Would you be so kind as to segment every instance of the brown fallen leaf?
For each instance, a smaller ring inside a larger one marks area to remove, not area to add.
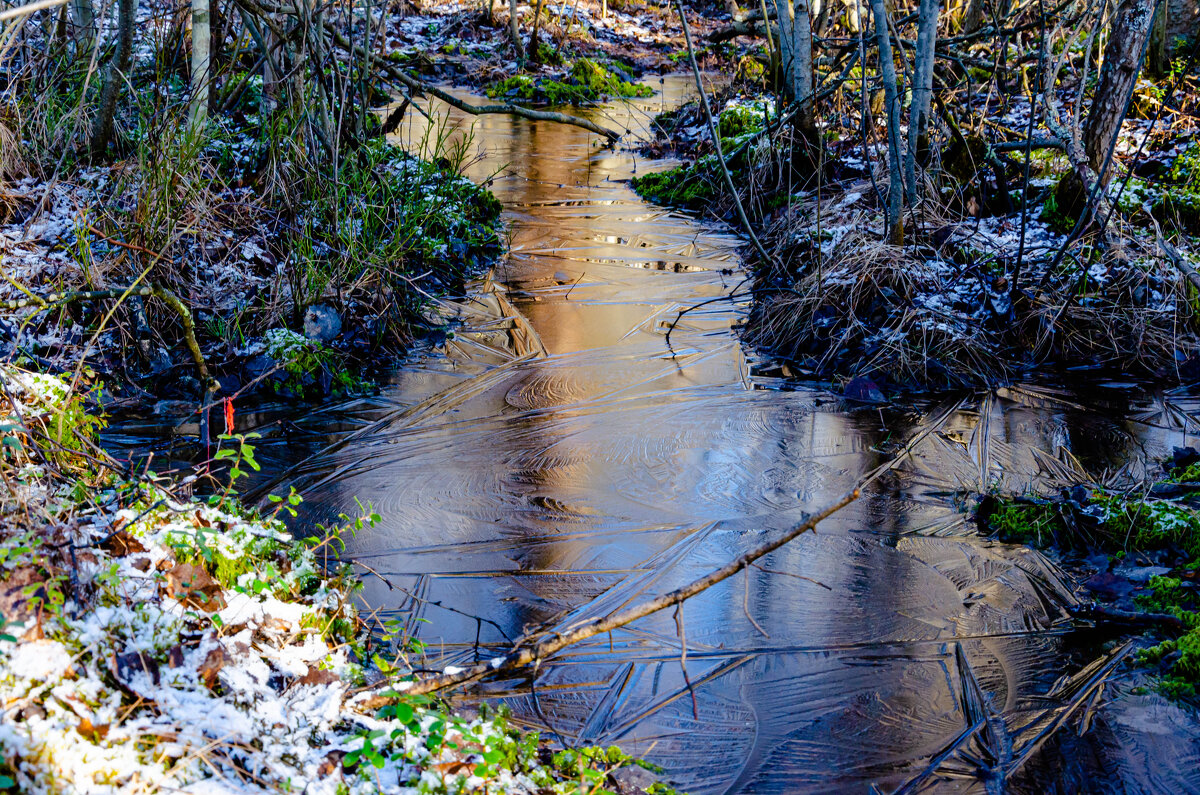
[[[342,769],[342,761],[346,755],[346,752],[335,750],[328,753],[318,767],[317,772],[319,778],[325,778]]]
[[[76,726],[76,730],[78,734],[93,743],[97,743],[106,738],[110,728],[109,724],[94,725],[87,717],[82,717]]]
[[[221,587],[202,566],[188,563],[176,565],[166,573],[166,591],[168,595],[190,608],[212,613],[223,608],[226,604]]]
[[[449,762],[437,763],[431,766],[444,775],[454,776],[460,774],[470,775],[474,773],[475,765],[469,762],[461,760],[454,760]]]
[[[143,544],[126,530],[122,529],[111,534],[100,546],[115,557],[122,557],[130,555],[144,553],[146,549]]]
[[[217,683],[219,672],[228,664],[234,662],[222,646],[217,646],[208,653],[198,668],[197,673],[203,682],[211,691]]]
[[[306,674],[299,678],[296,683],[300,685],[320,685],[331,684],[340,680],[339,678],[333,671],[310,665]]]

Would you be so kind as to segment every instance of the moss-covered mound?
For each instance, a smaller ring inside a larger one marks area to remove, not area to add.
[[[575,61],[565,76],[560,79],[545,76],[515,75],[494,84],[485,91],[489,97],[516,100],[532,103],[554,105],[585,105],[612,98],[650,97],[655,91],[649,86],[634,82],[628,75],[590,59],[584,58]]]
[[[633,178],[632,186],[639,195],[661,204],[697,210],[703,209],[711,199],[718,195],[720,174],[715,167],[715,156],[694,163],[681,165],[664,171],[654,172]]]
[[[674,168],[637,177],[632,180],[632,186],[639,195],[660,204],[702,211],[720,192],[722,179],[716,154],[706,154]],[[775,108],[765,100],[735,98],[727,102],[716,118],[717,133],[735,181],[751,162],[746,152],[747,144],[764,129]],[[695,127],[705,122],[696,105],[688,105],[660,115],[655,122],[661,131],[676,129],[685,124]],[[697,151],[709,150],[707,127],[702,134],[704,143],[695,147]]]

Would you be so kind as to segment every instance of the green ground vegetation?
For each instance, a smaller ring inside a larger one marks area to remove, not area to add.
[[[1165,551],[1175,563],[1169,575],[1152,576],[1145,591],[1136,597],[1136,604],[1146,611],[1171,615],[1180,621],[1184,632],[1139,652],[1140,662],[1157,668],[1159,688],[1165,695],[1193,700],[1200,696],[1200,594],[1196,586],[1200,579],[1200,496],[1200,462],[1193,461],[1180,465],[1167,465],[1159,488],[1170,497],[1147,496],[1148,492],[1122,493],[1076,489],[1064,499],[998,498],[984,516],[985,527],[1002,541],[1069,550],[1101,550],[1119,559],[1133,553]]]
[[[611,98],[631,98],[652,96],[654,92],[650,86],[634,82],[611,66],[588,58],[582,58],[575,61],[561,79],[548,76],[513,75],[490,86],[486,91],[489,97],[504,98],[549,105],[585,105]]]

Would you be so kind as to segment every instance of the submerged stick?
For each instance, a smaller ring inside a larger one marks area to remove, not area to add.
[[[406,695],[426,694],[471,681],[492,673],[513,671],[545,659],[569,646],[624,626],[657,612],[673,607],[742,571],[760,558],[781,547],[800,535],[816,528],[818,524],[858,498],[861,490],[856,488],[831,505],[772,540],[758,546],[725,565],[690,583],[649,601],[594,619],[566,632],[552,634],[533,644],[517,648],[505,656],[466,668],[419,680],[390,684],[391,691],[363,698],[356,704],[365,709],[374,709],[396,703]]]

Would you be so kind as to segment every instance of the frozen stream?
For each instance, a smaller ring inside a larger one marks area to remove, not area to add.
[[[576,128],[497,116],[453,119],[474,129],[472,176],[493,180],[512,229],[512,256],[445,311],[459,322],[454,335],[404,361],[381,396],[296,417],[287,434],[271,425],[259,456],[281,470],[297,463],[309,523],[329,522],[367,502],[384,518],[346,550],[397,586],[369,575],[363,596],[382,618],[400,618],[428,645],[434,668],[487,658],[527,628],[588,618],[694,579],[835,499],[867,473],[894,461],[858,501],[819,528],[685,605],[688,687],[675,622],[668,612],[580,646],[540,666],[535,678],[490,683],[471,697],[504,698],[524,723],[550,727],[569,743],[616,743],[663,766],[672,782],[692,793],[964,791],[1199,791],[1200,744],[1193,721],[1156,695],[1134,695],[1106,634],[1079,626],[1064,613],[1077,587],[1041,553],[984,540],[961,510],[962,495],[988,488],[1052,488],[1081,467],[1095,473],[1145,461],[1191,439],[1200,399],[1184,395],[1133,396],[1119,385],[1080,396],[1035,386],[952,396],[902,408],[855,408],[825,390],[758,375],[735,331],[748,309],[744,299],[715,300],[685,315],[666,344],[665,329],[681,308],[731,294],[743,280],[734,233],[640,201],[627,183],[634,170],[658,167]],[[678,103],[688,84],[676,76],[663,85],[666,96],[596,112],[611,124],[638,129],[660,106]]]

